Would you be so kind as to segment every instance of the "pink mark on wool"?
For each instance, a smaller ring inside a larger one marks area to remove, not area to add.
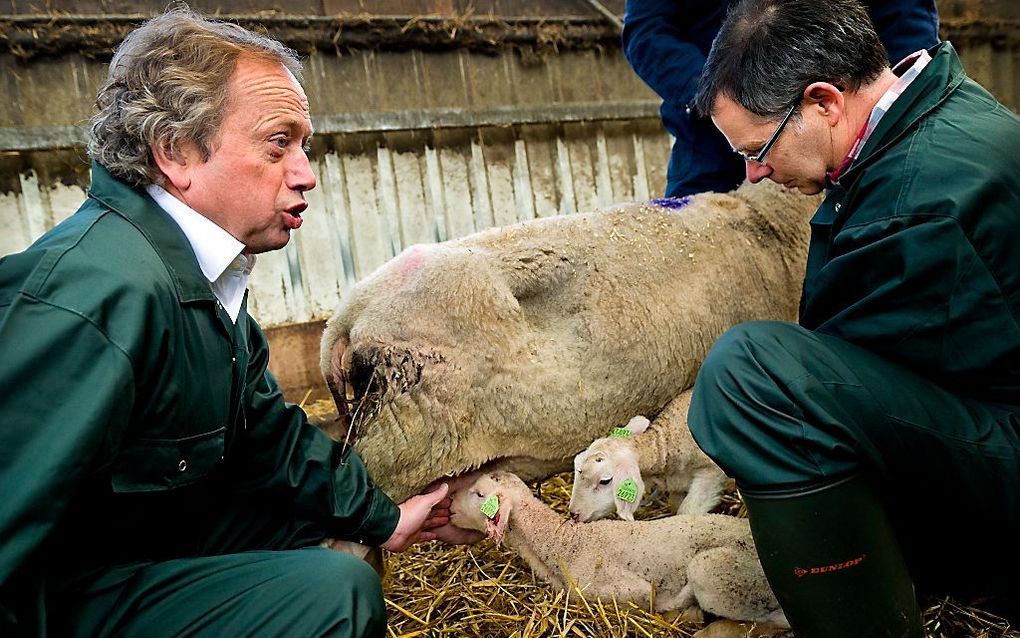
[[[419,244],[411,247],[403,252],[399,259],[398,265],[400,278],[405,281],[412,275],[421,268],[427,258],[429,249],[427,245]]]

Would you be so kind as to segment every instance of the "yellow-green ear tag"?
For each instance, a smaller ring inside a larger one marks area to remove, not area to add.
[[[480,508],[481,512],[488,518],[491,519],[495,516],[499,509],[499,500],[497,495],[493,494],[488,497],[483,503]]]
[[[616,493],[616,497],[627,502],[635,502],[637,495],[637,484],[631,479],[627,479],[618,486]]]
[[[631,431],[624,427],[613,427],[609,433],[609,437],[618,438],[626,438],[631,436]]]

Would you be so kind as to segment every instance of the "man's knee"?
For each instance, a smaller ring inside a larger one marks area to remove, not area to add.
[[[739,324],[724,332],[711,348],[699,371],[694,388],[695,397],[700,395],[701,400],[713,403],[734,401],[738,397],[743,398],[754,392],[759,386],[752,382],[760,378],[771,376],[773,365],[780,365],[769,354],[777,346],[783,350],[783,343],[800,337],[804,329],[794,324],[771,321],[757,321]]]
[[[346,627],[349,622],[355,636],[382,636],[385,632],[386,616],[381,583],[378,575],[368,563],[349,554],[322,548],[308,548],[300,550],[292,550],[295,563],[290,571],[290,584],[296,591],[301,590],[301,597],[317,601],[314,607],[324,614],[335,616],[333,624],[338,628]]]
[[[733,463],[734,457],[746,457],[752,450],[756,457],[762,456],[763,448],[775,447],[766,443],[773,427],[786,427],[784,422],[775,423],[765,416],[791,412],[781,379],[796,375],[796,358],[790,352],[800,350],[802,341],[810,334],[798,325],[781,322],[761,321],[740,324],[725,332],[715,343],[703,363],[696,380],[688,417],[689,427],[698,445],[730,475],[739,470]]]

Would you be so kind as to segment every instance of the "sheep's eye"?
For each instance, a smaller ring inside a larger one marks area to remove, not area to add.
[[[480,491],[476,490],[472,493],[478,498],[483,498],[486,496]]]
[[[599,485],[609,485],[612,480],[612,476],[608,478],[604,478],[599,481]]]

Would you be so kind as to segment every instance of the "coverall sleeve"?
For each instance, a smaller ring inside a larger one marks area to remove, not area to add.
[[[4,585],[44,541],[75,498],[84,479],[111,456],[125,433],[134,400],[134,373],[128,354],[114,344],[91,322],[74,312],[4,288],[3,277],[0,273],[0,460],[0,585]]]
[[[392,500],[373,483],[360,457],[350,448],[345,449],[307,421],[305,413],[297,406],[286,403],[275,379],[268,369],[269,352],[265,337],[255,322],[251,321],[251,357],[247,373],[247,389],[244,403],[246,430],[239,435],[236,452],[239,471],[244,478],[237,485],[242,490],[265,490],[281,494],[293,503],[295,514],[323,524],[332,537],[380,546],[392,535],[399,519],[399,510]]]
[[[685,40],[680,25],[684,24],[683,3],[676,0],[627,0],[622,40],[625,57],[639,77],[663,99],[681,104],[689,102],[694,97],[700,74],[706,58],[696,46]]]

